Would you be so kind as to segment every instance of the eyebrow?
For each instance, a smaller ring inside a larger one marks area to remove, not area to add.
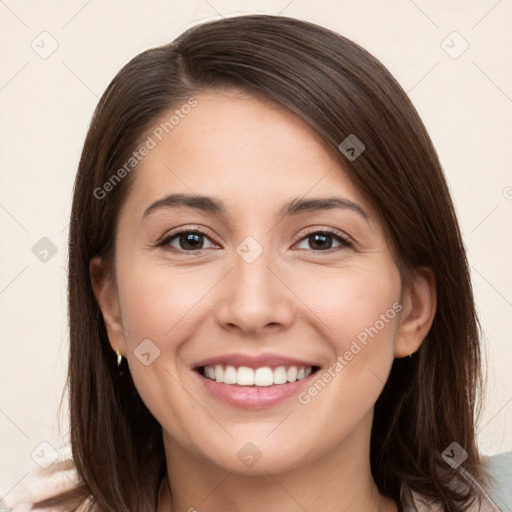
[[[358,204],[345,198],[335,197],[324,197],[307,199],[296,198],[286,203],[279,212],[281,216],[292,216],[309,211],[335,209],[335,208],[352,211],[358,214],[367,221],[369,217],[365,210]],[[186,207],[193,208],[218,215],[225,215],[226,211],[221,201],[212,197],[206,196],[183,194],[171,194],[151,204],[144,212],[143,217],[144,218],[156,210],[166,208],[175,208]]]

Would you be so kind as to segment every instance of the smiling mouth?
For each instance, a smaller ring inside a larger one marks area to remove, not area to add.
[[[281,366],[273,367],[265,366],[254,369],[246,366],[241,366],[237,367],[230,365],[224,365],[218,364],[199,367],[197,370],[201,376],[214,382],[237,386],[266,387],[291,383],[302,380],[319,370],[320,366]]]

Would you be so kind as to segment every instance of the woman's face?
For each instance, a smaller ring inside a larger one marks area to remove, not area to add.
[[[107,278],[94,288],[104,314],[111,343],[126,357],[136,386],[146,405],[162,426],[166,445],[230,471],[250,473],[282,471],[340,450],[367,449],[374,405],[388,376],[394,358],[410,353],[410,339],[404,333],[408,308],[403,301],[401,278],[377,215],[337,161],[311,129],[295,115],[270,102],[229,91],[197,94],[195,107],[185,110],[165,136],[154,136],[175,111],[167,113],[148,133],[154,143],[137,166],[135,179],[119,216],[115,257],[115,280]]]

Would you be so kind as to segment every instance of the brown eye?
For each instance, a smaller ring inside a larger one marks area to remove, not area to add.
[[[352,246],[350,241],[336,232],[326,231],[318,231],[309,234],[299,242],[299,248],[304,249],[311,249],[315,251],[328,251],[332,249],[344,248]],[[307,243],[310,247],[300,247],[300,245],[305,243]]]
[[[190,230],[186,231],[182,231],[166,237],[159,245],[161,246],[168,247],[174,250],[189,252],[214,247],[214,245],[205,234],[198,230]],[[211,245],[205,245],[205,243],[209,244]]]

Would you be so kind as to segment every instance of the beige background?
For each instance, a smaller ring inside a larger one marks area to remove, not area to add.
[[[1,65],[0,72],[0,230],[2,241],[0,280],[1,355],[0,360],[0,497],[22,485],[34,464],[30,454],[49,450],[44,441],[58,448],[67,430],[64,408],[59,427],[57,412],[64,384],[67,353],[66,290],[67,227],[73,181],[87,126],[99,96],[121,66],[143,49],[168,42],[185,29],[201,20],[244,13],[267,12],[310,20],[333,29],[361,44],[388,67],[411,97],[435,142],[451,186],[469,254],[476,298],[488,346],[488,395],[479,433],[481,450],[490,454],[512,449],[512,267],[512,175],[511,171],[512,67],[509,60],[512,53],[512,0],[435,1],[411,0],[324,1],[288,0],[249,1],[201,0],[185,2],[152,0],[145,2],[84,0],[35,2],[0,0]],[[50,239],[57,252],[43,263],[31,250],[42,237]],[[47,55],[58,44],[55,53]]]

